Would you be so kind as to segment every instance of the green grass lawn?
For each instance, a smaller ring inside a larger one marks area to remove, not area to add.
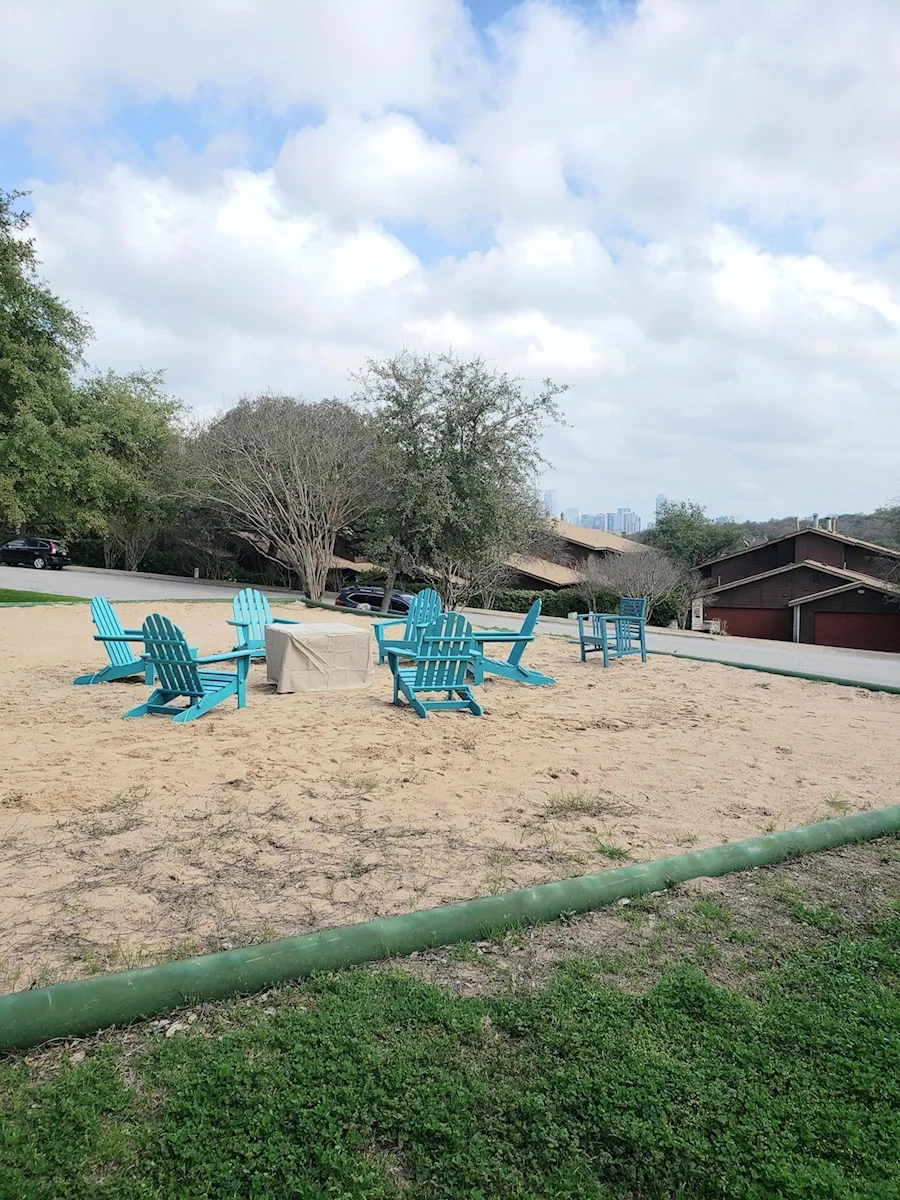
[[[66,1052],[0,1064],[0,1197],[319,1198],[574,1198],[592,1200],[740,1197],[746,1200],[887,1200],[900,1194],[900,915],[887,915],[846,933],[811,930],[818,942],[785,952],[777,968],[761,970],[739,989],[713,984],[695,965],[677,965],[642,994],[618,985],[610,970],[628,980],[628,955],[569,958],[558,965],[545,988],[483,996],[458,996],[405,972],[358,971],[240,1002],[203,1006],[181,1015],[167,1038],[164,1024],[85,1044],[87,1057],[75,1066]],[[706,903],[697,917],[730,940],[736,930]]]
[[[67,603],[87,602],[86,598],[33,591],[27,591],[5,588],[0,588],[0,604]]]

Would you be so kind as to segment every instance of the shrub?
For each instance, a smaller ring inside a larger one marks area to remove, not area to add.
[[[588,606],[579,588],[569,587],[557,590],[499,589],[491,596],[493,610],[526,613],[536,599],[540,599],[542,603],[542,614],[548,616],[565,617],[571,612],[586,612]],[[603,605],[602,611],[616,611],[619,598],[610,592],[601,598]]]

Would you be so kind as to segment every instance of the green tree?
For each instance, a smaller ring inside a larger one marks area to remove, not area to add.
[[[179,437],[177,422],[182,410],[179,402],[165,393],[161,372],[137,371],[122,376],[110,371],[83,380],[74,390],[68,446],[73,460],[72,484],[66,498],[79,529],[99,532],[103,536],[106,565],[135,570],[161,527],[175,520],[186,485],[178,479]]]
[[[69,426],[65,417],[72,407],[72,372],[81,361],[83,349],[91,333],[90,327],[39,279],[33,238],[28,237],[29,216],[18,204],[25,193],[0,191],[0,520],[15,528],[29,521],[41,520],[57,506],[61,491],[65,493],[72,476],[72,465],[67,459]]]
[[[377,509],[369,517],[364,542],[370,555],[388,567],[388,594],[398,571],[426,570],[437,578],[447,604],[458,602],[463,596],[489,592],[501,583],[506,559],[527,549],[544,525],[535,486],[542,434],[547,423],[561,419],[556,397],[566,389],[546,379],[537,393],[526,393],[519,380],[489,368],[482,358],[463,359],[450,352],[439,355],[422,355],[407,351],[386,360],[370,361],[359,379],[359,398],[378,418],[379,452],[388,483]]]
[[[665,504],[654,524],[642,537],[643,543],[660,551],[673,562],[686,569],[691,569],[705,561],[730,552],[743,546],[746,535],[742,527],[732,523],[717,524],[707,517],[704,506],[688,501]]]

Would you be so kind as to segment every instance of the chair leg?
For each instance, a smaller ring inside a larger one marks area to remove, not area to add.
[[[124,714],[123,719],[137,718],[149,714],[149,702],[137,706]]]

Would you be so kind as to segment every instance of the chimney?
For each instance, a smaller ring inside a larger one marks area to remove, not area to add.
[[[819,513],[812,513],[812,526],[815,530],[819,528]]]

